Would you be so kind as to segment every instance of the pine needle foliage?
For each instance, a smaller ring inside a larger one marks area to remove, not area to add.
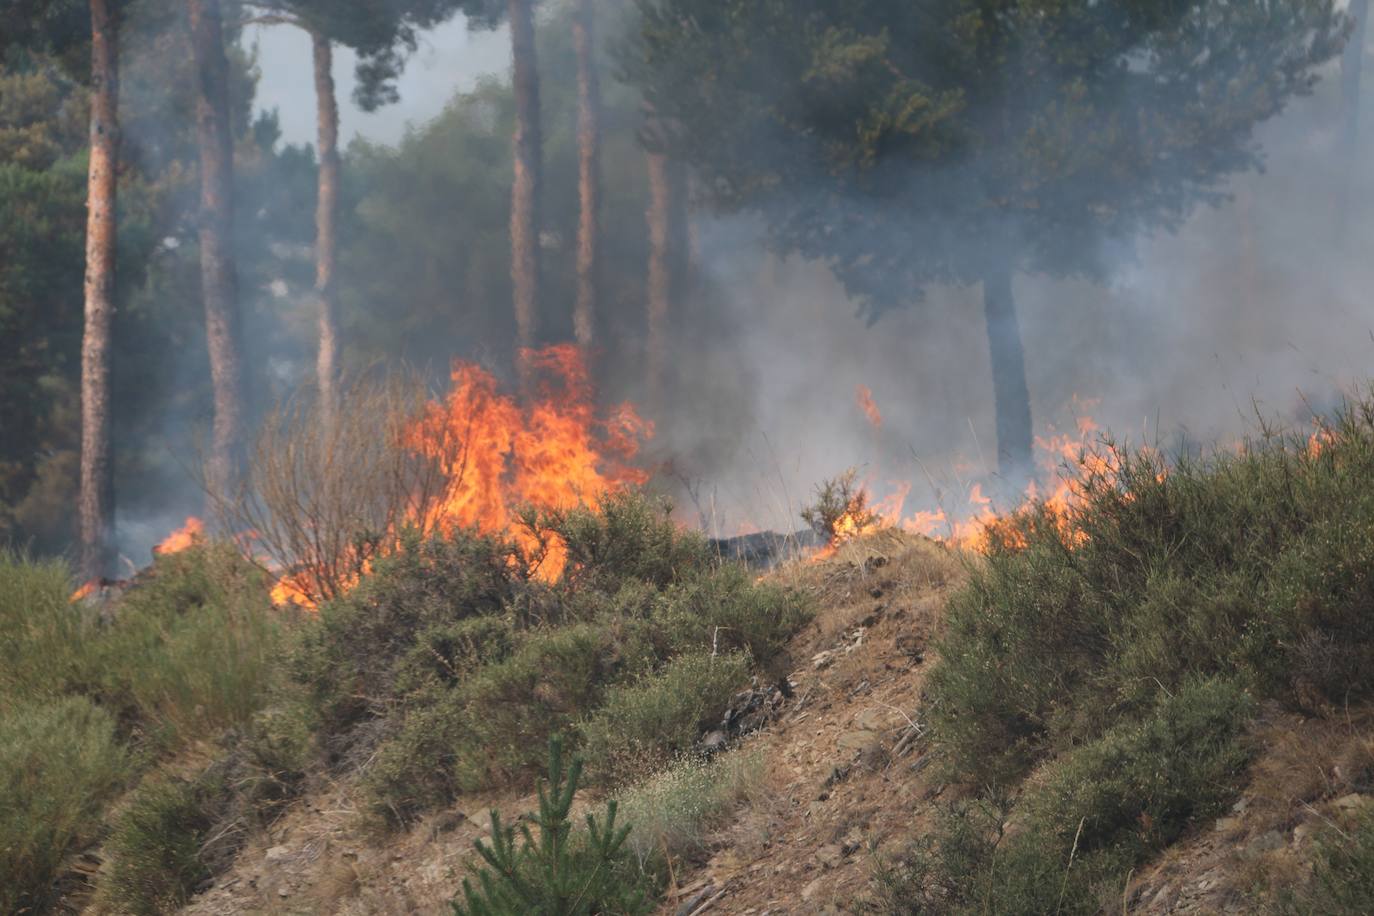
[[[539,810],[534,820],[538,833],[537,839],[527,825],[504,824],[498,811],[491,811],[491,843],[475,842],[477,852],[488,865],[479,874],[476,886],[468,879],[463,880],[463,902],[453,901],[454,916],[592,916],[596,914],[638,914],[652,911],[649,879],[636,865],[625,846],[631,827],[616,825],[617,805],[611,801],[603,824],[592,814],[586,815],[586,833],[574,835],[570,813],[583,768],[579,758],[565,764],[561,737],[550,738],[547,780],[538,786]]]

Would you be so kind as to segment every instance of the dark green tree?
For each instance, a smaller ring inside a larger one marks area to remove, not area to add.
[[[721,209],[761,213],[778,249],[826,262],[874,320],[886,309],[914,304],[932,284],[982,284],[991,355],[999,461],[1004,477],[1019,478],[1030,464],[1032,418],[1012,281],[1019,272],[1098,277],[1142,229],[1177,227],[1197,204],[1223,201],[1227,176],[1261,164],[1252,129],[1314,83],[1316,68],[1339,51],[1345,22],[1326,0],[638,0],[643,20],[624,67],[658,114],[681,127],[667,135],[668,151],[691,164]]]

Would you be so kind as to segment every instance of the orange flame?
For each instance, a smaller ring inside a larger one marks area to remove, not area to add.
[[[536,567],[538,577],[550,582],[561,576],[567,561],[566,547],[556,536],[543,541],[519,522],[520,509],[563,510],[582,505],[596,509],[606,495],[648,481],[648,473],[630,465],[642,440],[653,436],[653,424],[640,418],[631,404],[622,404],[601,418],[596,413],[591,382],[580,349],[570,344],[520,352],[520,358],[536,373],[536,396],[527,405],[500,391],[494,377],[476,365],[456,361],[451,374],[451,390],[443,402],[430,403],[410,434],[409,444],[418,452],[444,461],[448,481],[445,497],[424,526],[448,533],[464,528],[511,538]]]
[[[95,594],[101,585],[100,579],[96,578],[86,582],[73,592],[68,601],[75,604]]]
[[[856,391],[856,396],[858,404],[872,426],[876,429],[881,429],[883,422],[881,414],[873,398],[871,390],[863,384],[858,384]]]
[[[154,555],[167,555],[177,553],[196,545],[204,540],[204,522],[200,519],[192,516],[187,518],[182,527],[173,532],[153,548]]]

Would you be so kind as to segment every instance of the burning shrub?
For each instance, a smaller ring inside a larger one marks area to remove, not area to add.
[[[1310,710],[1374,693],[1374,625],[1367,610],[1374,601],[1374,496],[1366,483],[1374,474],[1374,409],[1374,402],[1348,410],[1319,451],[1311,449],[1306,437],[1267,436],[1236,455],[1218,455],[1209,460],[1180,459],[1164,474],[1155,454],[1122,455],[1115,474],[1086,478],[1073,532],[1063,530],[1043,507],[1014,519],[1011,537],[991,540],[987,557],[949,606],[948,631],[931,683],[935,714],[957,771],[978,782],[1015,780],[1047,752],[1098,736],[1111,721],[1149,711],[1160,688],[1175,692],[1194,674],[1238,677],[1252,691]]]
[[[734,693],[749,680],[749,659],[739,652],[716,656],[696,651],[673,659],[657,674],[609,690],[604,704],[579,726],[592,774],[602,783],[623,784],[657,771],[675,757],[690,751],[702,733],[720,719]]]
[[[879,522],[879,515],[869,507],[867,492],[857,482],[857,470],[851,467],[838,477],[825,480],[816,489],[816,503],[801,510],[801,518],[827,543],[834,543],[852,537]]]
[[[422,535],[434,529],[448,483],[444,462],[454,457],[446,452],[421,453],[410,443],[411,431],[425,412],[427,390],[418,378],[393,374],[380,379],[360,378],[344,389],[337,412],[329,411],[314,397],[304,392],[278,405],[265,417],[249,458],[244,484],[236,493],[211,493],[224,531],[243,533],[245,555],[285,574],[276,596],[280,603],[289,600],[309,606],[339,596],[355,584],[380,554],[390,549],[403,528],[417,527]]]

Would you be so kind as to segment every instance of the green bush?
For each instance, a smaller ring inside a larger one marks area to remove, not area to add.
[[[141,785],[123,812],[116,819],[106,847],[111,860],[100,886],[100,901],[111,910],[141,916],[155,916],[175,909],[187,900],[198,886],[212,876],[200,850],[216,821],[222,788],[202,779],[191,782],[158,778]]]
[[[538,840],[526,825],[519,828],[503,823],[497,810],[491,812],[491,845],[478,840],[475,847],[486,865],[479,874],[477,885],[464,878],[462,900],[453,901],[454,916],[591,916],[595,914],[632,914],[653,912],[652,881],[629,856],[625,846],[631,827],[617,827],[617,804],[611,801],[603,824],[592,814],[586,816],[586,832],[574,835],[570,814],[582,767],[578,759],[565,769],[561,742],[555,737],[549,740],[547,779],[538,786],[539,810],[534,819]]]
[[[713,559],[707,541],[699,532],[683,529],[670,519],[670,506],[665,502],[652,500],[636,492],[628,491],[607,496],[595,512],[583,507],[544,514],[537,524],[558,534],[566,544],[568,561],[565,586],[575,589],[595,588],[604,592],[615,591],[623,582],[638,581],[662,588],[711,566]]]
[[[442,641],[444,632],[454,636],[453,627],[470,618],[503,616],[514,600],[521,580],[510,547],[491,539],[460,533],[450,538],[419,539],[412,531],[404,537],[397,553],[378,559],[373,570],[348,594],[320,607],[318,626],[307,632],[293,657],[295,677],[309,688],[325,731],[335,735],[382,713],[401,692],[402,686],[411,687],[416,676],[414,655],[422,637]]]
[[[81,605],[68,601],[73,588],[68,568],[59,562],[30,560],[9,550],[0,550],[0,630],[5,636],[0,642],[0,703],[29,699],[40,700],[60,696],[89,677],[91,670],[87,649],[97,624],[95,617]]]
[[[1044,757],[1090,739],[1121,718],[1145,714],[1157,689],[1176,691],[1194,675],[1236,677],[1258,695],[1312,710],[1374,694],[1374,575],[1374,492],[1366,484],[1374,473],[1374,401],[1343,413],[1324,447],[1315,451],[1304,438],[1266,437],[1238,454],[1179,460],[1167,469],[1153,453],[1116,454],[1117,474],[1086,472],[1078,484],[1085,499],[1070,531],[1048,508],[1029,510],[995,531],[987,556],[949,606],[947,633],[931,681],[932,715],[957,774],[979,784],[1012,785]]]
[[[66,854],[96,837],[104,804],[120,789],[131,768],[128,756],[115,740],[115,725],[110,716],[83,697],[65,697],[41,703],[0,704],[0,825],[0,912],[12,913],[40,908]]]
[[[584,751],[594,777],[605,783],[622,784],[661,769],[669,760],[690,750],[703,732],[719,721],[734,693],[749,681],[749,659],[740,652],[713,657],[707,652],[694,652],[674,658],[661,672],[610,690],[603,705],[580,725]]]
[[[1129,720],[1109,729],[1099,738],[1061,756],[1036,773],[1014,805],[968,804],[956,807],[932,837],[912,851],[904,863],[879,869],[877,887],[889,911],[899,913],[938,911],[1011,914],[1095,913],[1119,898],[1127,871],[1179,837],[1191,825],[1216,815],[1233,798],[1249,756],[1241,735],[1253,711],[1251,701],[1231,683],[1213,681],[1189,683],[1175,695],[1161,695],[1152,713],[1139,722]]]
[[[810,611],[801,595],[774,584],[755,582],[752,574],[743,566],[727,565],[696,576],[667,590],[664,596],[664,605],[657,613],[655,619],[676,652],[704,649],[719,652],[741,650],[749,653],[758,665],[776,676],[784,675],[789,667],[785,652],[788,641],[810,618]]]

